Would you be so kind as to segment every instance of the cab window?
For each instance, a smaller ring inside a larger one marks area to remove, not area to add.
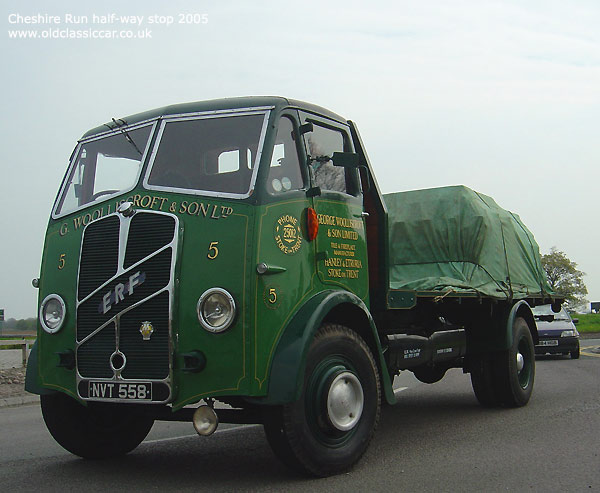
[[[283,116],[280,120],[271,160],[267,182],[267,189],[270,194],[277,195],[292,190],[298,190],[304,188],[304,179],[301,170],[295,139],[293,124],[290,118]]]
[[[310,160],[314,186],[317,186],[324,190],[342,192],[346,193],[348,188],[346,182],[346,176],[345,169],[341,167],[335,167],[331,159],[334,152],[344,152],[344,137],[341,131],[328,128],[313,123],[313,130],[304,135],[307,150]]]
[[[152,128],[151,124],[140,127],[123,128],[103,136],[94,138],[84,141],[80,144],[75,158],[68,173],[64,188],[57,202],[55,214],[66,214],[96,201],[104,200],[111,196],[133,188],[137,180]]]
[[[263,113],[247,115],[233,115],[210,118],[205,117],[165,120],[147,180],[148,188],[161,190],[178,189],[183,192],[194,193],[245,195],[249,194],[254,169],[253,162],[256,158],[261,140],[261,134],[265,118]]]

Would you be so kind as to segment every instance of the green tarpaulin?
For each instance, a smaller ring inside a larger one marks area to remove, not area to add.
[[[389,214],[390,289],[449,292],[476,292],[482,295],[500,299],[521,298],[552,293],[541,265],[539,248],[533,236],[517,215],[500,208],[493,199],[463,186],[446,187],[389,194],[383,195]]]

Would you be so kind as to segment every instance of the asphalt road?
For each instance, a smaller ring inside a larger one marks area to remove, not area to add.
[[[407,388],[399,393],[400,404],[383,409],[378,431],[362,461],[349,473],[326,479],[308,479],[292,473],[279,463],[272,453],[259,426],[221,428],[213,437],[201,438],[195,435],[190,423],[157,423],[146,442],[123,459],[105,461],[85,461],[72,456],[55,443],[45,428],[37,405],[0,409],[0,483],[5,491],[102,491],[106,490],[249,491],[474,491],[600,491],[600,355],[587,350],[578,361],[556,356],[538,359],[534,394],[528,406],[519,409],[491,410],[481,408],[475,400],[468,377],[459,370],[452,370],[443,381],[433,385],[420,384],[409,374],[396,382],[396,386]],[[598,347],[600,340],[583,340],[581,346]]]

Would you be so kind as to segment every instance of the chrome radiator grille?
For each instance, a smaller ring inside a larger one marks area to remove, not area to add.
[[[86,383],[92,380],[165,382],[167,389],[157,386],[152,401],[168,399],[170,392],[168,387],[171,368],[170,329],[174,261],[177,241],[177,217],[159,212],[141,211],[129,218],[114,214],[90,223],[84,230],[79,268],[76,339],[77,343],[76,358],[80,397],[87,398]]]

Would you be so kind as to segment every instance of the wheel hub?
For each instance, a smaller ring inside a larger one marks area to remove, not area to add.
[[[352,429],[357,424],[361,417],[364,403],[364,396],[361,384],[358,378],[352,372],[344,371],[336,376],[331,383],[327,397],[327,409],[328,417],[332,425],[337,429],[341,431],[347,431]]]
[[[517,352],[516,357],[517,371],[520,372],[522,371],[525,365],[525,361],[523,355],[519,352]]]

